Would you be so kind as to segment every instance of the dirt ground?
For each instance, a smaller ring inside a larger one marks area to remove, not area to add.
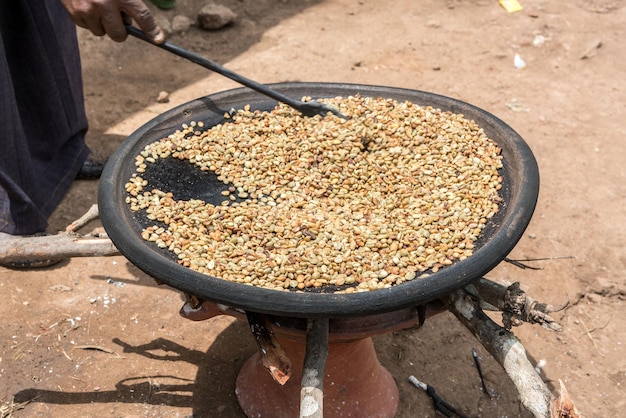
[[[232,26],[209,33],[192,26],[187,32],[170,34],[169,39],[261,82],[326,81],[396,86],[429,91],[467,101],[495,114],[513,127],[529,143],[538,161],[542,180],[537,210],[524,236],[509,257],[516,259],[543,257],[574,257],[528,263],[541,270],[521,269],[505,262],[486,276],[503,284],[518,281],[529,294],[546,303],[559,304],[569,299],[569,307],[554,316],[565,329],[559,334],[527,324],[513,330],[552,388],[562,379],[584,417],[621,417],[626,406],[626,341],[624,273],[626,269],[626,140],[626,9],[624,0],[578,0],[567,2],[520,0],[524,10],[510,14],[494,0],[398,1],[338,0],[220,0],[239,15]],[[245,323],[223,315],[204,322],[190,322],[177,314],[183,303],[178,291],[159,285],[120,256],[95,258],[75,258],[50,269],[35,271],[0,270],[0,286],[3,302],[0,306],[0,397],[5,417],[243,417],[234,393],[235,380],[242,363],[257,349]],[[156,115],[186,101],[237,86],[223,78],[134,39],[120,45],[80,30],[87,109],[91,127],[87,140],[96,155],[108,156],[129,134]],[[401,393],[397,417],[436,417],[430,398],[407,381],[411,374],[435,387],[444,399],[475,417],[528,417],[509,378],[472,335],[448,312],[428,319],[423,327],[374,337],[380,362],[393,374]],[[79,181],[51,220],[50,232],[61,230],[96,201],[98,181]],[[193,18],[202,0],[179,0],[175,10],[154,12],[163,20],[182,14]],[[497,395],[490,400],[481,390],[472,355],[472,347],[482,356],[486,383]],[[156,103],[160,91],[170,92],[170,103]],[[516,53],[525,61],[525,68],[514,67]]]

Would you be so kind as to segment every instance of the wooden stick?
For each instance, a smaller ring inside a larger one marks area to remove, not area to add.
[[[0,264],[4,263],[47,260],[52,259],[63,259],[75,257],[110,256],[121,254],[107,237],[94,237],[84,236],[74,232],[99,217],[98,205],[93,204],[88,211],[77,220],[71,223],[64,232],[54,235],[31,237],[16,237],[0,241]]]
[[[111,256],[120,254],[109,238],[101,238],[85,237],[75,234],[60,233],[56,235],[37,237],[13,238],[15,239],[0,240],[0,263],[27,261],[34,261],[54,259],[62,259],[74,257]]]
[[[560,306],[554,306],[549,304],[541,303],[527,295],[520,287],[519,282],[516,282],[507,287],[503,285],[487,279],[481,278],[466,288],[471,294],[480,299],[482,309],[495,309],[503,312],[503,324],[507,330],[524,323],[538,324],[545,328],[555,331],[562,331],[562,327],[548,314],[560,311],[569,305],[569,300]]]
[[[326,361],[328,354],[328,345],[329,323],[328,318],[307,319],[306,344],[306,348],[301,385],[300,410],[300,418],[323,418],[323,387]]]
[[[246,311],[247,319],[252,333],[257,343],[263,366],[267,369],[276,382],[283,385],[289,380],[292,370],[291,366],[291,361],[281,347],[272,330],[272,325],[269,317],[264,314]]]
[[[565,418],[582,418],[579,412],[573,403],[565,386],[563,382],[559,378],[560,390],[560,394],[558,398],[553,402],[552,409],[552,417]]]
[[[491,320],[480,308],[477,302],[466,293],[462,291],[458,291],[450,296],[449,303],[449,309],[476,337],[490,354],[500,363],[517,388],[523,405],[537,418],[550,418],[550,407],[553,396],[532,365],[527,359],[523,345],[514,335]]]
[[[86,213],[66,227],[66,232],[73,232],[81,228],[92,221],[99,218],[99,209],[97,204],[93,204]]]
[[[462,289],[449,296],[448,301],[449,310],[470,330],[486,349],[502,366],[517,388],[522,404],[537,418],[575,417],[578,415],[553,415],[555,410],[564,410],[562,406],[555,408],[555,403],[562,402],[563,396],[555,397],[550,391],[528,359],[524,348],[520,341],[511,333],[491,320],[480,308],[480,302]],[[569,411],[575,411],[573,404],[568,398],[568,405]]]

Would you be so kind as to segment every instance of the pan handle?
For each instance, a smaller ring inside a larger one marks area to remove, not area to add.
[[[232,71],[203,56],[166,41],[159,44],[155,43],[141,30],[131,25],[126,25],[126,29],[128,34],[188,60],[214,72],[218,73],[234,81],[273,99],[286,104],[291,107],[297,110],[306,116],[313,116],[317,115],[326,116],[328,112],[345,119],[348,119],[336,109],[332,107],[316,101],[303,102],[282,94],[264,85]]]

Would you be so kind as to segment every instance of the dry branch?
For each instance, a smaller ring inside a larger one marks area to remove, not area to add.
[[[66,232],[72,232],[76,231],[89,223],[94,220],[99,218],[99,210],[97,204],[93,204],[86,213],[66,227]]]
[[[251,331],[256,341],[262,361],[263,366],[268,370],[275,381],[282,385],[288,381],[291,375],[291,361],[281,347],[272,329],[272,325],[268,316],[263,314],[247,311],[246,314]]]
[[[329,323],[328,317],[318,319],[309,319],[307,322],[306,341],[306,350],[303,368],[303,373],[301,383],[300,412],[300,418],[323,418],[323,391],[325,367],[328,354],[328,345]]]
[[[553,402],[552,407],[552,417],[567,418],[581,418],[581,416],[570,397],[568,392],[563,382],[559,378],[560,390],[560,394],[558,398]]]
[[[563,402],[563,394],[555,397],[550,391],[526,356],[526,352],[520,341],[510,332],[494,322],[482,310],[479,301],[469,293],[463,290],[459,290],[448,297],[448,309],[457,317],[464,326],[470,330],[485,348],[502,366],[517,388],[522,404],[537,418],[576,418],[578,415],[554,415],[555,410],[565,410],[558,402]],[[568,411],[575,411],[573,404],[567,397],[567,405]],[[493,300],[494,304],[499,305],[498,301]]]
[[[4,263],[26,261],[33,261],[53,259],[64,259],[74,257],[111,256],[120,254],[109,238],[84,237],[73,233],[58,233],[60,234],[50,236],[18,238],[0,241],[0,263]]]
[[[35,261],[55,259],[65,259],[73,257],[110,256],[121,254],[109,239],[104,237],[83,236],[74,232],[100,216],[97,205],[92,205],[86,213],[67,227],[65,232],[61,232],[56,235],[25,237],[4,240],[0,240],[0,263]]]
[[[466,289],[474,296],[479,298],[483,309],[499,310],[503,312],[503,325],[508,330],[523,323],[540,324],[541,326],[554,331],[562,331],[562,327],[548,314],[560,311],[569,305],[569,300],[560,306],[556,306],[539,302],[526,294],[520,287],[519,282],[516,282],[507,287],[482,277]]]
[[[476,337],[490,354],[500,363],[517,388],[523,405],[537,418],[550,418],[550,407],[553,396],[549,389],[542,380],[531,363],[527,359],[524,347],[514,335],[494,322],[481,310],[477,301],[462,290],[450,295],[449,309]]]
[[[194,321],[198,321],[207,320],[216,316],[223,315],[228,315],[240,320],[246,320],[246,315],[245,311],[214,302],[201,299],[194,295],[185,292],[184,295],[186,300],[179,312],[180,315],[185,318]]]

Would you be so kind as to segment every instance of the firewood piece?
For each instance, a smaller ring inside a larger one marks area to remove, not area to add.
[[[84,236],[74,232],[99,217],[98,204],[93,204],[86,213],[66,227],[65,231],[55,235],[50,235],[26,237],[16,237],[12,239],[0,240],[0,263],[5,263],[59,259],[75,257],[110,256],[121,254],[109,239]]]
[[[580,418],[582,417],[573,403],[565,386],[563,382],[559,378],[560,388],[560,395],[553,401],[552,408],[552,417],[565,418]]]
[[[62,259],[74,257],[111,256],[120,254],[109,238],[96,238],[84,237],[74,234],[59,233],[61,234],[37,237],[29,237],[0,240],[0,263],[5,263],[25,261],[33,261],[53,259]]]
[[[247,319],[252,333],[256,341],[262,361],[263,366],[267,369],[276,382],[283,385],[288,381],[291,375],[292,368],[291,361],[281,347],[272,330],[272,325],[269,317],[263,314],[246,311]]]
[[[328,351],[329,318],[321,318],[307,320],[306,343],[306,350],[303,368],[303,373],[301,383],[300,412],[300,418],[323,418],[323,390],[325,367]]]
[[[503,312],[503,324],[508,331],[514,326],[518,326],[525,322],[533,324],[538,324],[545,328],[555,331],[562,331],[562,327],[548,314],[560,311],[569,305],[569,300],[560,306],[556,306],[539,302],[526,294],[520,287],[519,282],[515,282],[508,287],[484,278],[481,278],[468,287],[468,291],[481,299],[481,308],[486,309],[485,303],[490,305]]]
[[[244,311],[221,304],[201,299],[194,295],[185,292],[184,295],[186,300],[179,312],[180,315],[185,318],[194,321],[200,321],[207,320],[216,316],[223,315],[228,315],[241,320],[246,320],[246,315]]]
[[[554,397],[526,356],[525,350],[522,344],[514,335],[491,320],[481,309],[478,301],[465,291],[459,290],[449,296],[448,303],[449,309],[460,321],[481,343],[485,348],[502,366],[517,388],[522,404],[537,418],[556,418],[560,415],[552,415]]]
[[[79,218],[66,227],[66,232],[72,232],[76,231],[89,223],[94,220],[99,218],[99,210],[97,204],[93,204],[88,210],[88,211]]]

